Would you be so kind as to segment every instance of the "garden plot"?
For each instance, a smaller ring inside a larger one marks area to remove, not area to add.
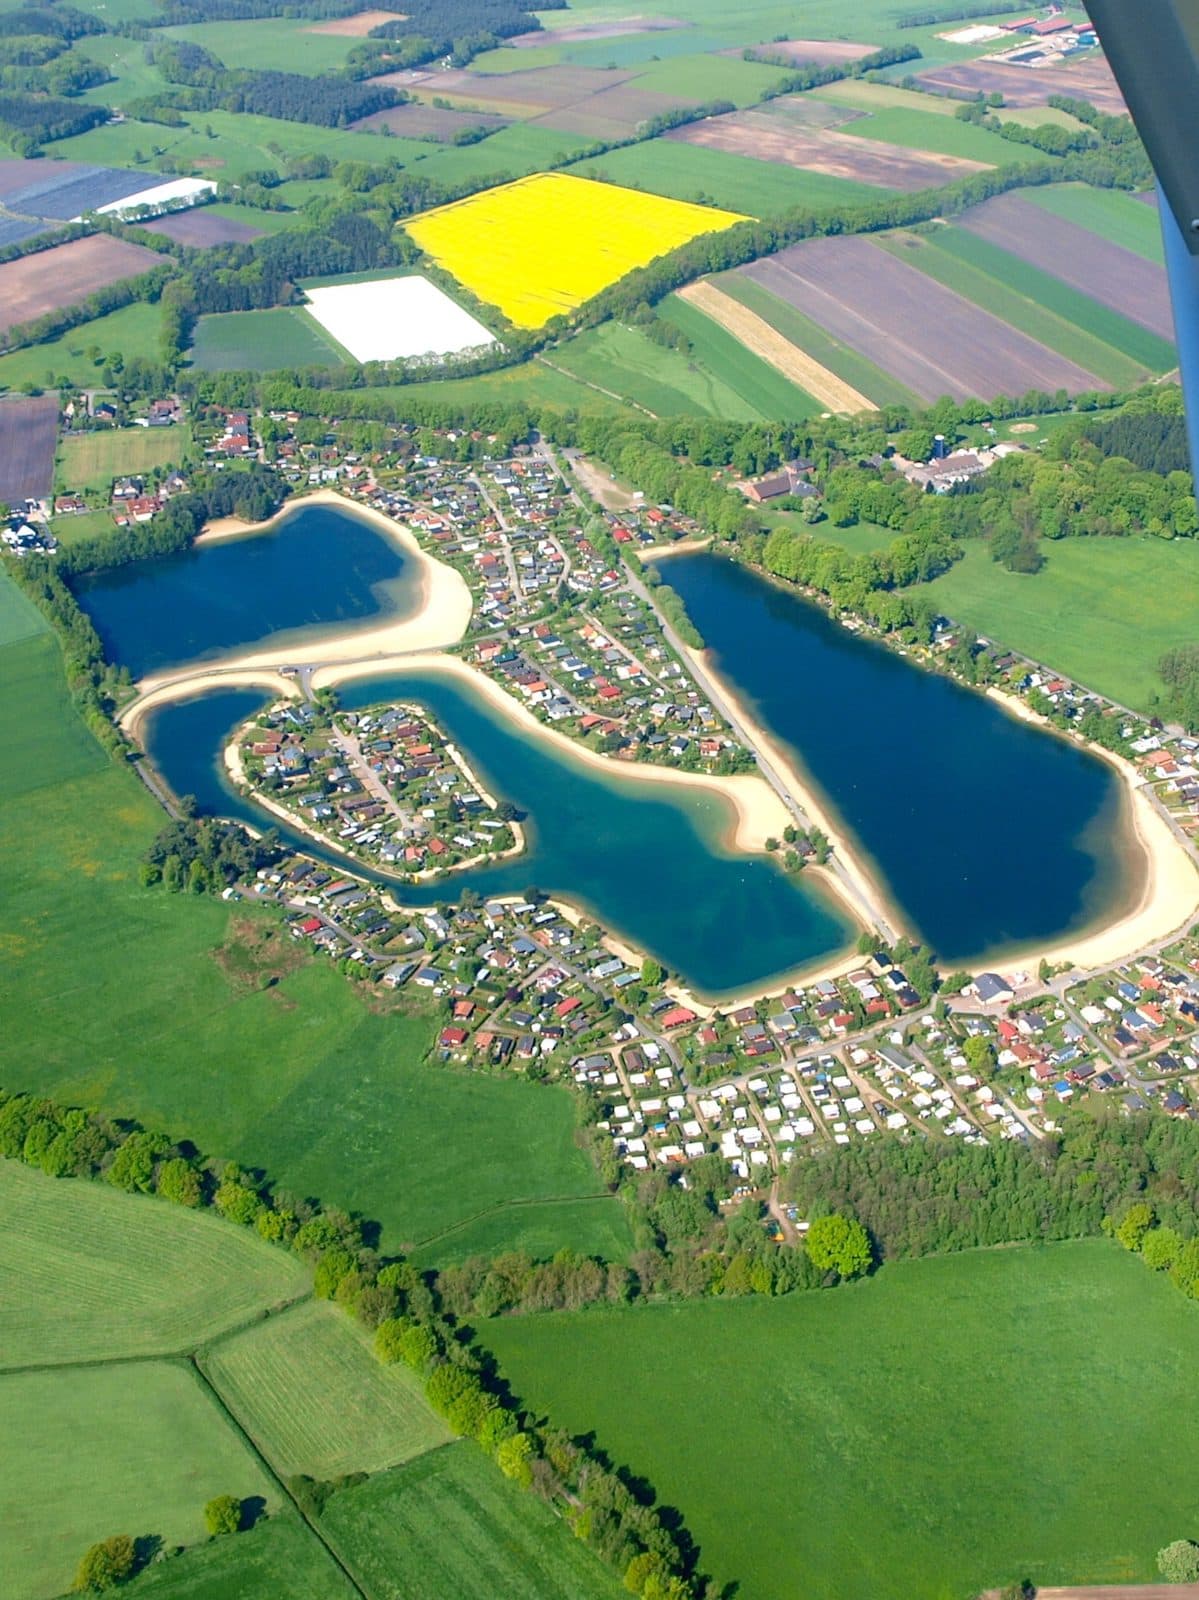
[[[426,279],[417,275],[323,286],[307,290],[308,309],[317,322],[359,362],[459,353],[496,342],[493,335],[477,320]]]

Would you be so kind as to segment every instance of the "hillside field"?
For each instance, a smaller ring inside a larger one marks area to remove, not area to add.
[[[375,1009],[339,974],[312,959],[299,962],[271,916],[203,897],[174,897],[139,887],[138,862],[163,816],[132,773],[107,760],[68,703],[57,640],[41,633],[3,648],[6,694],[0,702],[0,829],[8,865],[0,911],[0,944],[5,960],[6,1088],[26,1088],[142,1120],[219,1156],[263,1168],[282,1186],[381,1221],[385,1249],[417,1243],[473,1219],[510,1217],[519,1231],[522,1199],[540,1203],[545,1243],[619,1255],[629,1247],[620,1207],[574,1204],[600,1187],[589,1160],[573,1143],[573,1105],[566,1090],[446,1070],[423,1062],[438,1021],[432,1012]],[[564,1200],[556,1237],[551,1213]]]
[[[169,1354],[187,1350],[277,1305],[310,1293],[311,1271],[297,1258],[208,1211],[195,1212],[166,1201],[130,1195],[102,1183],[51,1179],[15,1161],[0,1161],[0,1211],[7,1225],[0,1237],[0,1280],[21,1285],[21,1292],[0,1297],[0,1371],[14,1367]]]
[[[472,1442],[463,1439],[333,1497],[321,1521],[323,1535],[352,1562],[374,1600],[568,1600],[613,1600],[625,1593],[618,1580],[569,1531],[564,1523],[536,1498],[507,1481]]]
[[[486,1325],[481,1335],[524,1402],[574,1433],[595,1432],[598,1445],[651,1483],[663,1503],[680,1507],[699,1548],[699,1569],[736,1588],[738,1600],[789,1600],[798,1593],[852,1600],[970,1600],[982,1587],[1015,1581],[1110,1583],[1149,1580],[1157,1548],[1194,1528],[1193,1484],[1199,1467],[1199,1408],[1189,1376],[1199,1313],[1165,1280],[1104,1239],[888,1264],[872,1282],[778,1299],[708,1300],[646,1308],[504,1318]]]
[[[1163,652],[1194,638],[1195,593],[1199,580],[1199,549],[1192,540],[1084,539],[1042,541],[1046,564],[1036,576],[1013,574],[992,560],[983,544],[970,544],[963,559],[938,578],[919,588],[946,614],[1004,645],[1027,654],[1120,703],[1149,714],[1162,709],[1158,699],[1165,691],[1156,667]]]

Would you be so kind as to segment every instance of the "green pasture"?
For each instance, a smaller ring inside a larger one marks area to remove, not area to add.
[[[272,70],[304,74],[336,73],[342,68],[351,49],[362,41],[356,37],[316,32],[320,19],[276,16],[262,19],[207,22],[161,30],[165,37],[189,41],[202,47],[217,57],[227,68],[260,70],[268,66]]]
[[[439,379],[420,383],[420,395],[458,401],[464,408],[485,406],[492,402],[607,412],[621,409],[620,403],[587,386],[564,369],[558,358],[568,346],[548,350],[544,359],[534,359],[516,366],[477,376],[454,379]],[[413,393],[412,387],[392,386],[378,391],[401,403]]]
[[[786,76],[785,70],[769,65],[701,52],[689,55],[669,55],[666,59],[649,63],[644,71],[638,71],[635,81],[638,88],[669,94],[704,103],[719,99],[731,101],[740,108],[757,103],[763,90],[775,88]]]
[[[1032,146],[1015,143],[976,125],[945,116],[922,105],[919,109],[895,106],[883,106],[866,117],[849,122],[840,130],[847,135],[883,141],[896,145],[979,161],[995,166],[1054,160]]]
[[[717,275],[712,280],[722,291],[755,313],[788,340],[878,405],[898,404],[918,407],[920,403],[910,390],[867,358],[835,338],[801,312],[750,278],[735,271]]]
[[[896,536],[893,532],[877,524],[866,522],[839,527],[827,519],[814,526],[804,523],[802,513],[783,510],[773,511],[766,508],[759,513],[768,527],[784,526],[811,536],[823,543],[838,545],[853,555],[878,553],[886,549]]]
[[[1102,329],[1145,355],[1171,349],[1163,340],[1038,269],[1028,269],[1034,276],[1026,281],[1019,259],[962,230],[946,227],[924,235],[901,233],[876,236],[875,242],[893,256],[1071,360],[1115,388],[1132,388],[1163,367],[1138,361],[1090,328]]]
[[[661,416],[707,414],[712,416],[758,418],[759,411],[719,369],[699,360],[697,351],[687,354],[658,345],[639,330],[610,321],[567,342],[553,352],[550,359],[580,379],[620,395],[622,399]]]
[[[574,134],[554,130],[548,127],[515,122],[473,145],[458,146],[423,143],[416,145],[416,153],[405,159],[405,167],[421,176],[447,185],[492,176],[498,181],[519,177],[552,166],[586,148],[589,141]],[[388,140],[387,151],[399,140]]]
[[[310,1293],[311,1271],[300,1259],[207,1211],[196,1212],[170,1202],[123,1192],[100,1182],[54,1180],[13,1160],[0,1162],[0,1209],[7,1224],[0,1238],[0,1279],[21,1289],[0,1298],[0,1368],[180,1353],[262,1314],[267,1308]]]
[[[294,306],[262,310],[209,314],[198,319],[189,356],[192,367],[205,372],[234,371],[270,372],[285,368],[330,367],[345,363],[350,359],[311,317]]]
[[[705,203],[761,219],[793,208],[836,209],[860,204],[892,192],[836,177],[666,139],[657,139],[616,149],[570,168],[572,173],[687,201]]]
[[[1040,543],[1047,565],[1036,575],[1015,575],[991,560],[984,544],[970,544],[964,559],[920,591],[946,614],[1004,645],[1015,648],[1123,704],[1146,713],[1161,712],[1164,690],[1156,666],[1165,650],[1193,641],[1199,597],[1199,544],[1192,540],[1074,538]]]
[[[420,1269],[460,1262],[477,1255],[492,1257],[505,1251],[520,1251],[534,1259],[547,1260],[559,1247],[568,1218],[575,1219],[569,1225],[588,1238],[588,1252],[608,1260],[624,1258],[628,1251],[628,1225],[622,1202],[614,1195],[601,1195],[569,1201],[520,1201],[494,1208],[475,1219],[469,1219],[427,1239],[412,1255]]]
[[[1021,192],[1024,197],[1055,215],[1089,230],[1110,242],[1156,262],[1164,263],[1164,251],[1159,216],[1156,208],[1122,190],[1103,189],[1080,183],[1071,183],[1031,188]]]
[[[103,34],[82,37],[74,42],[72,49],[80,55],[105,67],[111,75],[110,81],[87,90],[79,97],[89,102],[118,108],[135,99],[160,94],[166,89],[166,81],[147,58],[148,48],[147,42],[116,35]]]
[[[5,1470],[0,1476],[0,1546],[5,1552],[4,1592],[13,1600],[50,1600],[70,1589],[80,1557],[91,1544],[119,1532],[173,1546],[205,1538],[203,1507],[208,1500],[223,1493],[275,1503],[275,1486],[194,1373],[185,1363],[147,1362],[12,1373],[0,1378],[0,1423],[5,1439]]]
[[[6,695],[0,698],[0,845],[6,864],[0,923],[5,976],[5,1083],[143,1120],[220,1156],[265,1169],[281,1187],[366,1214],[382,1223],[385,1248],[414,1244],[521,1199],[544,1203],[547,1235],[553,1201],[564,1200],[558,1243],[587,1252],[612,1245],[612,1217],[573,1204],[599,1187],[591,1162],[573,1143],[573,1101],[566,1090],[426,1065],[423,1059],[441,1022],[433,1012],[378,1010],[330,966],[299,956],[269,913],[201,897],[176,897],[139,886],[139,860],[163,816],[134,775],[104,757],[68,703],[57,641],[48,633],[5,647]]]
[[[311,1300],[218,1342],[202,1358],[203,1370],[244,1429],[283,1478],[302,1473],[325,1480],[353,1471],[376,1471],[410,1459],[453,1437],[425,1401],[418,1377],[404,1366],[384,1367],[374,1357],[367,1338],[338,1307]]]
[[[787,1600],[800,1593],[850,1600],[968,1600],[981,1590],[1027,1577],[1040,1584],[1141,1582],[1153,1577],[1156,1549],[1195,1528],[1192,1485],[1199,1466],[1199,1409],[1190,1380],[1198,1311],[1167,1281],[1105,1239],[893,1263],[864,1284],[777,1299],[702,1300],[672,1305],[505,1318],[485,1325],[482,1336],[521,1399],[576,1435],[594,1432],[598,1446],[652,1484],[663,1503],[679,1508],[699,1547],[699,1567],[719,1584],[735,1583],[738,1600]]]
[[[765,420],[792,420],[819,413],[823,408],[816,400],[742,345],[738,340],[696,307],[672,294],[661,305],[661,315],[686,334],[693,346],[693,359],[714,373],[737,394],[753,416]]]
[[[39,610],[7,576],[0,575],[0,651],[11,645],[48,631],[48,625]],[[7,657],[0,653],[0,661],[6,661]]]
[[[320,1541],[293,1511],[281,1511],[263,1520],[246,1532],[194,1546],[168,1561],[146,1569],[120,1592],[131,1600],[358,1600],[357,1594]]]
[[[937,115],[952,119],[960,102],[892,85],[861,80],[844,80],[810,91],[814,97],[841,105],[877,112],[888,110],[910,111],[920,115]]]
[[[154,469],[181,464],[190,444],[190,428],[185,425],[155,428],[102,429],[60,437],[56,460],[56,483],[61,490],[106,495],[116,477],[149,475]]]
[[[152,361],[159,360],[161,313],[158,306],[137,301],[127,307],[74,328],[56,338],[0,356],[0,390],[16,390],[24,388],[103,387],[103,369],[114,354],[126,359],[136,356]]]
[[[542,1502],[506,1479],[472,1442],[460,1441],[332,1497],[321,1520],[321,1532],[353,1567],[373,1600],[566,1600],[615,1600],[625,1592],[617,1580]]]

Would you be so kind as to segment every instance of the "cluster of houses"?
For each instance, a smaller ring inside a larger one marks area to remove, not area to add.
[[[266,712],[240,735],[241,761],[245,777],[265,804],[282,810],[301,827],[344,853],[416,879],[512,852],[518,845],[513,823],[499,817],[458,754],[426,712],[395,704],[366,713],[338,713],[334,720],[311,706],[282,702]]]

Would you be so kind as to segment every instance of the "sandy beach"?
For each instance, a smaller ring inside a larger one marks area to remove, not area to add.
[[[298,685],[270,667],[254,667],[251,663],[227,667],[212,667],[205,671],[174,677],[164,674],[159,681],[143,680],[142,693],[121,712],[117,723],[129,737],[140,743],[141,730],[147,713],[163,705],[192,698],[211,689],[250,687],[261,688],[267,694],[282,699],[299,697]]]
[[[1135,767],[1122,757],[1092,744],[1081,745],[1114,768],[1120,777],[1125,791],[1132,833],[1145,859],[1145,878],[1136,904],[1105,926],[1083,931],[1046,949],[1020,949],[1000,963],[1009,967],[1015,960],[1033,967],[1043,959],[1054,965],[1067,962],[1084,971],[1114,965],[1148,946],[1167,939],[1188,926],[1199,914],[1199,870],[1157,807]],[[1061,734],[1021,699],[991,687],[986,693],[1015,717]]]
[[[700,538],[691,537],[672,542],[646,546],[638,549],[636,553],[642,562],[659,560],[672,555],[701,552],[709,549],[715,541],[712,537]]]
[[[228,653],[214,667],[177,668],[146,676],[137,686],[146,695],[165,684],[183,678],[204,679],[210,669],[227,682],[226,671],[278,667],[283,660],[307,667],[350,659],[443,649],[458,643],[466,633],[473,607],[469,588],[459,573],[424,550],[409,529],[380,512],[330,490],[320,490],[289,503],[274,518],[260,524],[246,524],[235,518],[220,519],[207,527],[195,545],[267,532],[298,510],[313,505],[328,506],[367,520],[392,542],[419,574],[418,603],[411,615],[375,626],[335,632],[292,646],[288,655],[276,648]]]
[[[356,661],[322,667],[313,677],[314,689],[393,669],[430,670],[448,674],[471,686],[493,707],[524,731],[545,740],[564,755],[572,757],[618,781],[664,783],[701,789],[725,799],[731,809],[728,843],[745,852],[763,851],[767,837],[779,837],[789,818],[784,806],[765,781],[754,775],[725,777],[685,772],[654,765],[616,761],[591,750],[557,730],[540,722],[534,714],[484,673],[457,657],[431,652],[406,653],[389,659]]]

